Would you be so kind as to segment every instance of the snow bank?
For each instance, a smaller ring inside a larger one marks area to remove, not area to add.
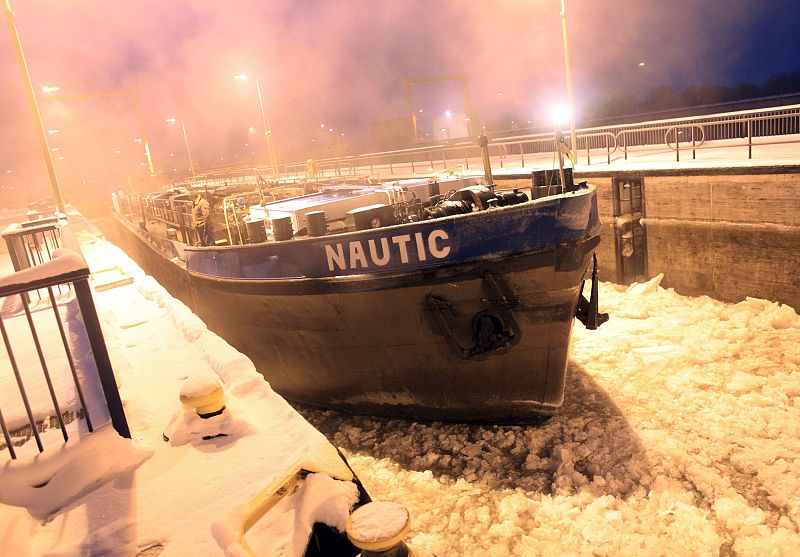
[[[0,470],[3,485],[0,489],[0,503],[27,508],[33,518],[46,521],[53,514],[97,486],[134,469],[150,456],[151,452],[134,448],[129,441],[120,437],[110,426],[95,431],[92,435],[72,438],[60,447],[46,451],[33,457],[6,462]]]
[[[125,441],[107,427],[53,450],[45,438],[46,452],[30,461],[13,462],[0,469],[0,522],[5,537],[0,555],[63,555],[94,554],[135,555],[148,548],[165,556],[238,554],[242,515],[236,512],[293,467],[321,473],[309,477],[298,494],[282,502],[286,512],[269,515],[267,523],[259,523],[255,542],[264,554],[300,555],[315,519],[341,528],[358,493],[348,480],[353,476],[332,445],[270,388],[248,359],[210,332],[198,318],[137,268],[120,250],[88,233],[83,234],[84,252],[93,274],[113,266],[129,274],[133,283],[93,294],[133,437]],[[181,405],[178,394],[188,378],[198,373],[216,377],[225,390],[226,411],[206,421]],[[69,300],[62,307],[80,375],[91,376],[91,354],[79,315]],[[98,395],[90,385],[87,392],[93,399]]]

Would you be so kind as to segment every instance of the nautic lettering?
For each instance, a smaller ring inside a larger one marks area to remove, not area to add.
[[[441,259],[446,258],[451,252],[450,238],[445,230],[436,229],[427,234],[418,232],[413,235],[406,234],[369,240],[365,242],[360,240],[343,243],[337,243],[325,245],[325,254],[329,271],[345,271],[363,269],[367,269],[371,266],[384,267],[392,262],[406,264],[413,260],[423,262],[430,258]]]

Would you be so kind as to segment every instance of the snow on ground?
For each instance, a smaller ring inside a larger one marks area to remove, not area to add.
[[[248,359],[206,329],[200,320],[137,267],[122,251],[108,243],[84,234],[84,254],[95,272],[116,265],[133,278],[133,283],[93,294],[134,440],[121,439],[108,424],[89,435],[73,435],[65,445],[54,428],[43,434],[45,453],[37,454],[32,440],[18,450],[19,459],[11,462],[5,449],[0,452],[0,555],[126,555],[200,556],[242,553],[240,534],[255,496],[301,468],[347,479],[351,474],[330,444],[269,387]],[[311,473],[299,490],[282,501],[279,511],[256,523],[246,540],[259,555],[302,555],[313,522],[319,520],[343,528],[348,510],[359,496],[353,483]],[[178,395],[186,379],[196,374],[213,374],[225,387],[226,411],[205,421],[181,406]],[[16,388],[13,375],[0,368],[0,388],[6,393]],[[74,346],[85,341],[85,332],[70,339]],[[46,396],[41,389],[31,388],[28,394]],[[50,335],[49,343],[61,342]]]
[[[706,297],[689,298],[658,286],[659,277],[630,289],[603,283],[600,294],[602,310],[611,313],[611,320],[594,332],[576,323],[565,403],[557,415],[539,426],[486,426],[412,423],[303,410],[308,419],[340,447],[373,498],[401,501],[410,508],[413,526],[409,541],[442,555],[482,556],[583,555],[797,555],[800,539],[800,321],[793,308],[753,298],[737,304],[725,304]]]
[[[304,415],[347,454],[348,459],[374,499],[402,501],[409,509],[413,526],[407,541],[442,556],[625,555],[795,555],[800,540],[800,319],[793,309],[756,298],[729,305],[706,297],[690,298],[659,287],[659,278],[628,288],[602,283],[601,306],[612,319],[594,332],[576,323],[565,403],[557,415],[540,425],[490,426],[406,422],[303,409]],[[136,275],[134,284],[96,294],[134,437],[133,444],[117,439],[111,455],[102,438],[87,436],[44,487],[33,466],[0,467],[0,555],[134,554],[151,546],[165,555],[217,555],[232,541],[244,502],[294,459],[328,446],[257,377],[247,360],[205,329],[202,323],[120,253],[99,242],[86,245],[89,260],[102,267],[107,256]],[[226,384],[228,410],[219,421],[202,422],[179,409],[177,399],[182,380],[194,372],[215,372]],[[291,504],[300,523],[347,506],[348,493],[329,494],[323,476],[314,480],[331,505],[315,500]],[[297,548],[292,529],[268,521],[257,525],[258,538]],[[78,491],[64,488],[69,473],[79,478]],[[203,442],[198,436],[226,432],[229,436]],[[301,430],[303,442],[285,442]],[[161,440],[167,430],[172,443]]]

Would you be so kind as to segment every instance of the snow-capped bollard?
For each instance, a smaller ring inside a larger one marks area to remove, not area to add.
[[[403,538],[408,532],[410,528],[410,518],[407,508],[399,503],[388,501],[376,501],[365,504],[354,511],[347,520],[346,530],[348,538],[354,546],[362,550],[361,557],[434,557],[426,551],[409,547],[404,543]]]
[[[183,385],[180,392],[180,398],[181,402],[185,407],[193,409],[201,418],[209,418],[221,414],[225,408],[225,397],[223,389],[216,375],[208,373],[192,375]]]

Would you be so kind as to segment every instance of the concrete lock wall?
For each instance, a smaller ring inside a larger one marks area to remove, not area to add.
[[[620,260],[624,261],[619,243],[615,243],[615,232],[627,220],[614,212],[614,181],[641,180],[644,207],[640,220],[645,237],[644,256],[645,279],[664,272],[662,285],[687,295],[707,295],[723,301],[737,302],[748,296],[778,301],[800,310],[800,167],[754,167],[740,168],[697,169],[677,171],[656,170],[628,173],[582,174],[579,179],[587,179],[598,186],[600,213],[604,223],[604,231],[598,255],[603,260],[601,277],[621,282]]]
[[[601,171],[576,173],[576,180],[587,180],[598,187],[598,206],[603,225],[598,253],[600,279],[627,284],[664,273],[663,285],[686,295],[707,295],[723,301],[738,302],[749,296],[781,302],[800,310],[800,166],[771,166],[767,167],[649,170],[630,172]],[[500,187],[530,187],[530,176],[495,176]],[[641,210],[633,208],[619,197],[632,191],[641,193]]]

